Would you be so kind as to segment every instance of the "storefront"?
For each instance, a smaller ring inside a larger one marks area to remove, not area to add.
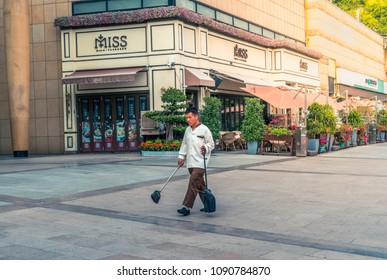
[[[319,55],[310,55],[305,48],[282,45],[274,47],[266,41],[262,43],[247,41],[230,34],[175,18],[166,18],[162,20],[114,25],[108,23],[77,27],[58,24],[62,29],[61,33],[63,82],[65,148],[66,152],[108,152],[136,150],[142,139],[143,129],[141,121],[143,111],[162,109],[161,97],[163,90],[169,87],[179,88],[200,108],[203,104],[203,97],[210,95],[220,97],[222,104],[221,114],[222,122],[222,130],[239,130],[242,124],[244,108],[244,98],[253,96],[241,88],[258,85],[275,86],[280,84],[299,85],[313,89],[319,87]]]
[[[387,93],[384,81],[371,77],[342,68],[337,68],[337,73],[338,93],[341,95],[346,93],[350,96],[358,96],[361,98],[375,98],[385,102],[387,98]]]

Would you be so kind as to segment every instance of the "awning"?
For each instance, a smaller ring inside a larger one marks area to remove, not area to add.
[[[133,68],[117,68],[113,69],[93,70],[77,71],[73,73],[62,78],[62,82],[65,84],[93,84],[106,83],[125,82],[129,82],[134,81],[136,76],[137,72],[141,71],[145,69],[145,67],[135,67]]]
[[[185,68],[185,85],[188,86],[195,86],[214,87],[215,85],[215,81],[203,72],[200,70],[189,68]]]
[[[244,84],[245,85],[241,87],[258,86],[269,86],[274,87],[279,86],[276,82],[257,77],[248,76],[240,74],[234,73],[228,73],[223,71],[219,71],[213,70],[211,71],[213,75],[217,76],[218,79],[223,80],[227,80],[232,82]]]

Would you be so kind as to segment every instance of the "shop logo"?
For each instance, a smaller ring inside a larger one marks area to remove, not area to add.
[[[378,84],[376,80],[367,78],[366,80],[365,78],[365,83],[370,86],[373,87],[377,87],[377,83]]]
[[[299,64],[300,70],[301,71],[307,72],[308,68],[308,63],[304,61],[301,59],[300,60]]]
[[[96,52],[118,51],[126,50],[127,44],[127,36],[123,35],[124,36],[119,36],[105,37],[101,34],[96,38],[95,39],[95,46]]]
[[[247,49],[239,48],[240,47],[236,44],[234,48],[234,59],[246,62],[248,57],[248,51]]]

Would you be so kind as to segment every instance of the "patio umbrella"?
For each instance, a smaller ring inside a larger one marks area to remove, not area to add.
[[[320,104],[327,104],[331,105],[334,109],[339,111],[345,109],[345,102],[340,102],[342,103],[337,102],[336,100],[329,96],[327,98],[326,93],[307,93],[307,104],[309,107],[312,103],[316,102]]]
[[[271,87],[265,86],[253,86],[255,87],[241,88],[245,91],[265,101],[275,107],[279,109],[296,108],[300,108],[304,107],[304,102],[305,102],[304,98],[302,94],[297,94],[298,92],[294,90],[288,88],[284,86]]]

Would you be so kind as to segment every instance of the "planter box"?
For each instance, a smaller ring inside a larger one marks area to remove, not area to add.
[[[356,147],[357,145],[358,132],[357,130],[353,130],[352,133],[352,137],[351,142],[353,147]]]
[[[263,139],[261,142],[260,153],[263,155],[267,154],[270,155],[288,155],[292,156],[295,155],[294,135],[289,135],[277,136],[270,134],[264,134]]]
[[[177,158],[179,153],[178,151],[141,151],[141,155],[145,157],[175,157]]]
[[[247,150],[248,154],[252,155],[256,155],[258,150],[258,141],[249,141],[247,144]]]
[[[319,141],[321,140],[317,139],[308,139],[308,151],[318,151],[319,149]]]

